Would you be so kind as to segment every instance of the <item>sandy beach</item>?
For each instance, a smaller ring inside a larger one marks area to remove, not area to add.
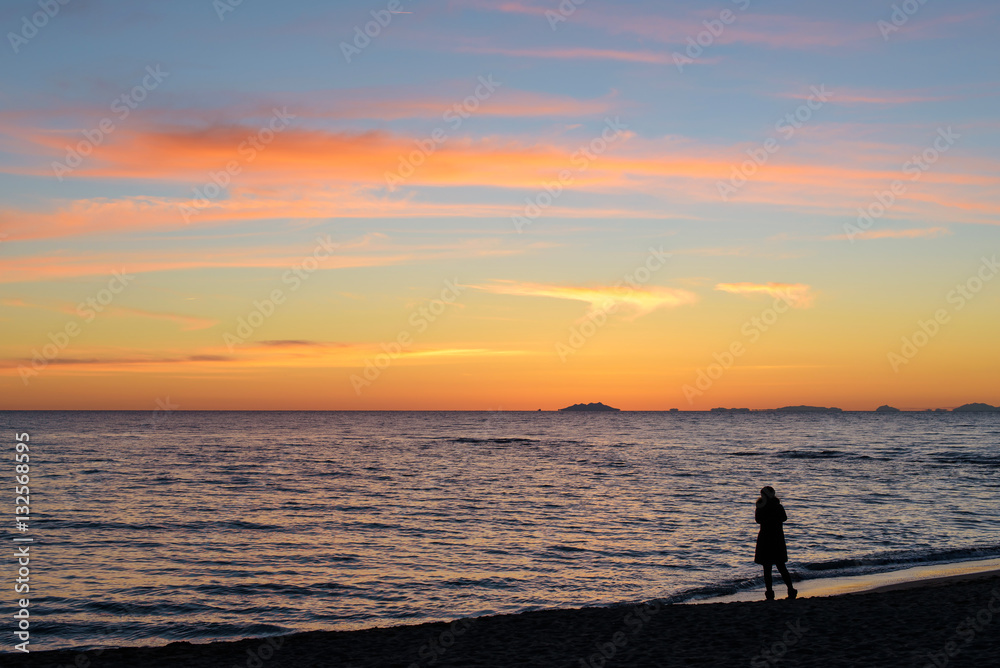
[[[927,667],[996,665],[1000,647],[1000,571],[894,584],[876,591],[794,600],[668,605],[656,602],[616,607],[540,611],[398,627],[345,632],[309,632],[277,638],[206,644],[174,643],[158,648],[128,648],[82,652],[69,650],[2,656],[2,666],[133,668],[144,666],[183,666],[187,668],[248,667],[420,668],[426,666],[474,668],[521,666],[600,668],[604,666],[823,666],[888,666]]]

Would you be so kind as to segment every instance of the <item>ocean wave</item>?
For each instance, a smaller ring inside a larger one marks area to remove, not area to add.
[[[951,464],[980,466],[996,468],[1000,466],[1000,457],[979,455],[971,453],[958,453],[950,452],[948,453],[932,453],[930,461],[934,463],[945,464]]]
[[[779,457],[791,459],[827,459],[848,457],[850,454],[839,450],[821,450],[815,451],[793,450],[785,450],[777,453]]]
[[[450,439],[453,443],[499,443],[503,444],[520,443],[535,443],[540,442],[536,439],[517,437],[483,438],[467,437],[459,437]]]
[[[490,589],[512,589],[519,586],[519,582],[505,578],[491,577],[478,579],[466,578],[456,578],[442,582],[442,585],[449,587],[459,587],[463,588],[472,587],[478,587]]]
[[[913,550],[897,550],[822,561],[800,563],[798,566],[807,571],[828,574],[832,571],[851,571],[874,572],[888,570],[898,566],[907,567],[915,565],[985,559],[1000,557],[1000,545],[982,545],[960,548]]]

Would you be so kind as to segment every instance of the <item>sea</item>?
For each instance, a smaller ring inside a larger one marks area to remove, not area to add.
[[[15,433],[30,435],[30,515],[22,532],[15,525],[13,484],[8,484],[4,607],[12,611],[19,597],[30,596],[31,651],[225,640],[315,630],[353,630],[532,610],[618,604],[655,599],[678,602],[760,586],[761,571],[754,563],[754,502],[762,485],[773,485],[786,508],[789,566],[796,578],[809,579],[885,571],[917,565],[1000,557],[1000,414],[936,413],[747,414],[690,412],[165,412],[0,412],[9,479],[14,477]],[[12,592],[18,567],[14,546],[30,544],[30,595]]]

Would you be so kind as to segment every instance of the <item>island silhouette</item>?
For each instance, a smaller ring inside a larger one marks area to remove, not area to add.
[[[826,407],[803,405],[760,409],[716,407],[706,411],[713,414],[775,413],[807,414],[811,413],[826,414],[838,414],[846,411],[838,407]],[[1000,413],[1000,406],[995,406],[985,403],[970,403],[951,409],[942,408],[915,410],[909,412],[922,412],[945,413],[949,412],[966,413]],[[558,409],[559,412],[620,412],[621,409],[606,405],[601,402],[580,403]],[[856,412],[871,412],[883,414],[900,413],[904,410],[888,405],[881,405],[873,411],[852,411]],[[669,412],[679,412],[678,408],[670,408]]]
[[[996,407],[985,403],[969,403],[956,408],[951,412],[1000,412],[1000,407]]]
[[[585,404],[581,403],[572,405],[564,408],[558,409],[560,411],[585,411],[608,412],[613,412],[620,411],[620,409],[608,406],[600,402],[590,403]]]

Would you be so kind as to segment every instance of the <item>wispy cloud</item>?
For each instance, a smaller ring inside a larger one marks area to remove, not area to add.
[[[537,5],[516,1],[466,0],[448,0],[452,6],[459,7],[482,10],[482,11],[539,16],[544,16],[546,11],[551,11],[552,7],[544,7]]]
[[[111,316],[159,320],[171,322],[181,326],[182,331],[192,331],[210,328],[218,324],[218,320],[165,312],[158,312],[140,309],[116,306],[103,307],[102,313]],[[0,299],[0,305],[12,307],[41,309],[52,312],[78,316],[78,311],[75,305],[68,303],[55,306],[27,302],[18,298]],[[0,282],[3,282],[1,273]]]
[[[814,50],[842,46],[868,40],[882,40],[872,23],[812,19],[798,16],[749,13],[742,13],[716,38],[719,44],[747,44],[776,49]],[[592,7],[573,16],[575,21],[615,34],[631,34],[677,48],[687,46],[687,40],[706,30],[703,21],[718,17],[717,12],[695,11],[684,13],[671,12],[669,16],[659,16],[632,10],[626,5],[618,4],[604,9]]]
[[[695,294],[687,290],[657,286],[634,288],[627,286],[608,286],[586,287],[551,285],[503,280],[484,285],[472,285],[468,287],[498,294],[532,297],[543,297],[584,302],[588,304],[590,310],[605,310],[620,307],[639,315],[661,308],[670,308],[694,303],[698,300]]]
[[[134,317],[172,322],[181,326],[182,331],[192,331],[210,328],[218,324],[219,320],[195,317],[171,313],[154,312],[140,309],[113,306],[105,309],[109,315],[125,317]]]
[[[325,347],[332,344],[316,341],[306,340],[266,340],[257,342],[260,346],[283,348],[314,347]],[[339,347],[347,344],[333,344]]]
[[[738,16],[716,39],[721,44],[739,43],[777,48],[812,50],[855,43],[867,40],[882,40],[872,22],[853,22],[813,19],[799,16],[733,12]],[[573,14],[572,21],[616,35],[630,34],[676,47],[687,46],[686,40],[705,30],[704,21],[718,17],[718,10],[691,9],[686,11],[681,7],[672,7],[668,15],[661,16],[645,11],[642,6],[621,3],[614,5],[583,4]],[[451,0],[453,5],[500,13],[539,16],[558,9],[557,3],[491,2],[484,0]]]
[[[525,48],[517,49],[493,47],[462,47],[460,51],[468,53],[491,54],[515,57],[578,60],[584,59],[597,60],[615,60],[631,62],[655,64],[668,64],[673,62],[671,54],[648,51],[628,51],[582,47],[570,48]]]
[[[265,95],[238,91],[218,91],[218,98],[225,101],[218,106],[207,105],[193,108],[149,107],[143,109],[143,122],[150,128],[168,131],[200,125],[205,128],[234,127],[234,119],[239,119],[240,125],[261,127],[272,116],[274,107],[293,109],[297,125],[306,120],[341,121],[370,120],[391,121],[409,119],[441,119],[481,85],[477,78],[453,79],[417,88],[374,86],[303,92],[282,91]],[[615,103],[621,103],[615,90],[596,98],[579,98],[564,94],[517,89],[510,82],[499,80],[499,90],[475,110],[476,117],[542,118],[555,116],[564,119],[585,117],[607,113]],[[33,107],[0,110],[0,133],[27,140],[30,127],[34,142],[65,150],[66,143],[78,140],[78,130],[59,129],[82,118],[99,117],[107,112],[106,107],[62,104],[54,107]]]
[[[766,296],[782,300],[795,308],[808,308],[813,304],[814,296],[811,292],[811,287],[805,284],[777,283],[773,282],[764,284],[744,282],[740,283],[718,283],[714,289],[730,293],[745,296]]]
[[[311,94],[295,107],[299,118],[385,120],[418,118],[439,119],[457,102],[469,95],[469,82],[457,82],[431,95],[402,96],[399,91],[339,90],[334,94]],[[580,99],[564,95],[515,89],[504,86],[498,93],[476,109],[476,117],[527,118],[556,117],[566,119],[606,114],[610,111],[615,97],[614,93],[595,99]]]
[[[889,106],[942,101],[954,99],[948,96],[930,94],[924,91],[890,91],[878,89],[874,90],[838,88],[830,98],[833,104],[848,105],[868,105]],[[776,97],[791,99],[807,100],[814,94],[808,90],[794,92],[778,93]]]
[[[491,356],[522,355],[527,351],[511,350],[500,350],[480,348],[449,348],[445,349],[410,351],[402,353],[401,357],[415,358],[438,357],[458,357]]]
[[[159,350],[139,351],[132,350],[126,355],[107,347],[80,349],[75,357],[57,358],[50,361],[51,365],[65,368],[60,372],[49,372],[76,376],[98,374],[125,369],[138,369],[153,373],[175,373],[181,366],[190,365],[202,372],[222,374],[245,371],[249,368],[347,368],[363,366],[366,359],[383,351],[377,343],[329,344],[318,342],[302,341],[305,345],[270,345],[276,342],[249,342],[234,354],[228,353],[225,348],[208,347],[185,353]],[[395,364],[417,364],[424,365],[461,359],[530,355],[530,351],[517,349],[460,347],[452,346],[427,346],[401,351]],[[19,365],[30,364],[31,360],[23,358],[0,358],[0,370],[15,376]]]
[[[82,366],[105,367],[136,366],[136,365],[151,366],[168,366],[187,363],[213,363],[217,362],[226,363],[236,361],[235,357],[223,355],[208,354],[204,355],[195,354],[177,357],[168,357],[151,355],[146,357],[104,357],[82,358],[55,358],[48,361],[48,365],[78,367]],[[32,363],[31,359],[10,359],[8,360],[0,360],[0,368],[12,368],[18,365]]]
[[[443,240],[439,242],[422,244],[404,243],[374,234],[339,243],[335,254],[323,262],[322,269],[327,270],[412,264],[450,258],[495,257],[530,253],[545,246],[537,244],[517,245],[507,239],[488,237],[476,239]],[[127,272],[137,274],[158,271],[174,271],[204,268],[268,268],[286,270],[298,264],[316,242],[309,240],[300,245],[270,245],[262,247],[242,246],[221,250],[212,248],[144,250],[131,253]],[[0,264],[0,284],[33,281],[56,280],[87,276],[106,276],[121,268],[119,255],[105,253],[80,252],[76,253],[42,253],[13,257]],[[10,306],[35,306],[31,304],[18,304],[11,301]]]
[[[825,240],[850,240],[859,239],[863,240],[886,239],[902,239],[935,238],[952,234],[948,228],[944,227],[935,227],[931,228],[895,229],[861,231],[851,235],[835,235],[824,237]]]

